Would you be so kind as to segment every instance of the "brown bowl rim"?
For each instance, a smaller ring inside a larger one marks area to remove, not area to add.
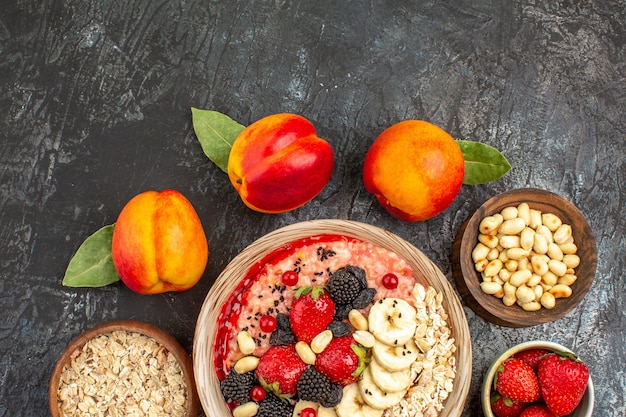
[[[594,234],[586,218],[575,205],[563,197],[550,191],[536,188],[520,188],[498,194],[485,201],[462,225],[453,244],[452,259],[453,276],[461,297],[472,310],[485,320],[507,327],[529,327],[554,321],[567,315],[584,299],[592,284],[596,271],[598,254]],[[526,201],[531,207],[539,209],[544,213],[549,212],[543,208],[548,207],[564,221],[574,227],[574,239],[580,250],[582,242],[587,253],[576,271],[580,279],[572,285],[573,293],[568,299],[559,299],[555,308],[549,310],[544,308],[534,312],[527,312],[517,305],[506,307],[500,299],[483,293],[479,286],[480,276],[475,269],[469,253],[465,256],[461,256],[461,248],[473,248],[477,241],[478,225],[485,216],[494,214],[508,206],[515,205]]]
[[[172,353],[181,366],[185,382],[191,395],[187,395],[185,406],[187,416],[197,416],[199,408],[199,402],[193,372],[193,365],[191,357],[182,345],[172,336],[163,330],[151,324],[134,320],[116,320],[96,325],[78,335],[68,344],[59,357],[51,374],[48,394],[49,406],[52,417],[61,417],[58,406],[57,395],[61,373],[70,356],[76,349],[80,348],[89,340],[99,335],[120,330],[139,333],[154,339]]]

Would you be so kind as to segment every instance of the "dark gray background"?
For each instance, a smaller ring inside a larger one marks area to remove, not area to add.
[[[48,379],[56,358],[68,342],[86,328],[112,319],[137,319],[161,326],[190,350],[198,311],[214,279],[236,254],[260,236],[290,223],[317,218],[351,219],[386,228],[420,248],[451,280],[450,247],[461,224],[483,201],[500,192],[521,187],[537,187],[555,192],[577,204],[595,231],[599,252],[597,275],[588,297],[574,312],[557,322],[526,329],[503,328],[487,323],[466,308],[474,356],[472,385],[464,416],[479,416],[479,388],[482,374],[496,354],[517,343],[539,338],[559,342],[579,353],[589,365],[596,388],[596,416],[626,415],[625,295],[626,57],[625,2],[612,0],[566,1],[387,1],[189,0],[175,1],[3,0],[0,20],[0,416],[46,416]],[[67,263],[82,241],[101,226],[113,223],[124,204],[139,191],[175,187],[190,199],[202,219],[210,245],[210,262],[201,283],[185,293],[136,296],[121,284],[98,289],[73,289],[60,286]],[[225,175],[204,156],[191,127],[190,106],[221,111],[245,125],[274,112],[294,112],[309,118],[337,152],[334,174],[323,192],[304,207],[284,215],[266,215],[251,211],[243,205]],[[457,139],[477,140],[499,148],[514,167],[502,180],[479,186],[464,186],[455,202],[440,216],[422,223],[404,223],[390,217],[362,187],[361,164],[371,142],[388,125],[409,118],[424,119],[443,127]]]

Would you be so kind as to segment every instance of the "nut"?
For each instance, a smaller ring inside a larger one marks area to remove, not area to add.
[[[563,223],[557,215],[530,208],[524,201],[517,206],[504,207],[500,212],[484,218],[480,223],[478,241],[472,252],[475,268],[481,275],[482,281],[480,285],[483,292],[502,299],[503,303],[508,306],[518,303],[525,311],[535,311],[541,308],[555,308],[555,299],[569,297],[572,290],[570,286],[577,280],[575,270],[580,264],[580,257],[576,254],[577,250],[572,233],[572,226]]]

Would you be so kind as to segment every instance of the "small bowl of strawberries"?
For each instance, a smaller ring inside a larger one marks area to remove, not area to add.
[[[492,363],[483,380],[481,398],[483,412],[486,417],[592,417],[594,402],[594,387],[585,363],[569,349],[557,343],[545,341],[531,341],[516,345],[502,354]]]

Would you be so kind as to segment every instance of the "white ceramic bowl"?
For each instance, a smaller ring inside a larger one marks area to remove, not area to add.
[[[546,341],[529,341],[513,346],[502,354],[491,364],[484,377],[481,389],[481,400],[483,412],[485,417],[496,417],[492,411],[490,400],[494,377],[499,366],[507,359],[517,353],[525,350],[541,348],[551,351],[561,351],[573,353],[571,350],[557,343]],[[594,403],[595,398],[594,393],[594,389],[591,377],[590,377],[586,391],[580,403],[573,413],[567,417],[591,417],[593,413]]]

